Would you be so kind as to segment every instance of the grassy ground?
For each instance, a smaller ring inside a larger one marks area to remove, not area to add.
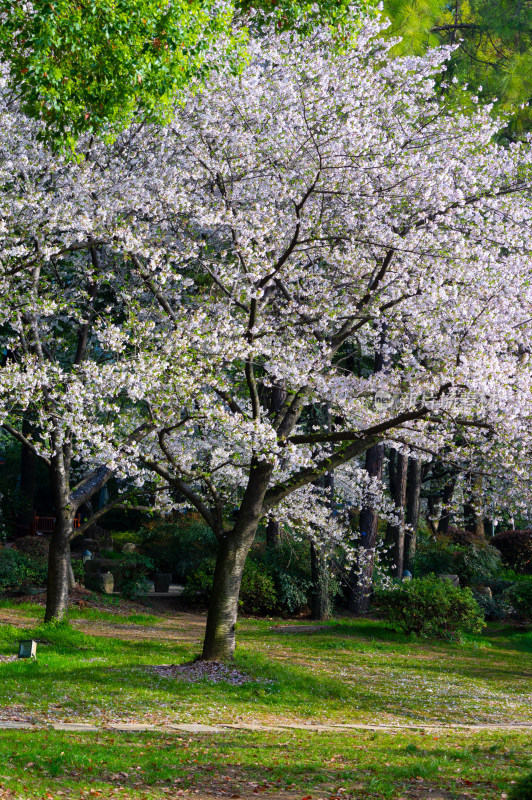
[[[245,620],[239,625],[236,669],[252,680],[186,682],[160,666],[185,662],[197,655],[205,619],[197,615],[114,615],[112,611],[76,610],[70,627],[33,626],[43,609],[28,604],[14,609],[3,605],[0,611],[0,719],[34,721],[44,726],[52,721],[91,722],[101,725],[116,722],[146,722],[160,725],[189,722],[332,723],[375,723],[399,726],[391,732],[231,731],[210,735],[171,733],[63,733],[50,730],[0,732],[0,797],[39,798],[91,795],[144,798],[213,795],[252,797],[261,792],[279,797],[345,798],[501,798],[518,776],[532,767],[531,730],[458,730],[447,727],[454,724],[532,724],[532,634],[498,626],[464,644],[422,643],[388,631],[381,623],[368,620],[337,620],[314,632],[282,633],[282,621]],[[37,662],[12,660],[22,635],[39,639]],[[416,725],[437,725],[440,730],[407,730]]]
[[[95,796],[157,800],[185,795],[193,797],[219,796],[251,798],[260,794],[277,798],[348,799],[360,798],[405,800],[453,798],[483,800],[503,797],[513,781],[532,765],[523,733],[470,733],[442,732],[437,735],[359,732],[355,734],[230,732],[216,735],[137,734],[125,733],[77,734],[53,732],[4,731],[0,736],[0,789],[18,798],[80,797]]]

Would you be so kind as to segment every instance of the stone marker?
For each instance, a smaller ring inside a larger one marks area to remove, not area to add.
[[[112,594],[114,587],[114,575],[110,572],[103,572],[98,574],[99,591],[104,592],[102,593]]]

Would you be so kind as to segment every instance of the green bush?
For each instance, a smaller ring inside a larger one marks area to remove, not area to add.
[[[142,550],[153,561],[157,572],[172,573],[178,581],[185,581],[190,571],[200,566],[202,562],[215,556],[217,544],[216,539],[211,529],[192,515],[181,516],[175,521],[151,524],[142,529],[139,533]]]
[[[272,576],[265,565],[257,561],[248,558],[243,572],[239,603],[240,607],[248,613],[257,614],[263,613],[268,614],[275,613],[278,604],[274,580]]]
[[[486,620],[495,621],[502,620],[512,614],[514,608],[506,590],[498,593],[493,593],[491,597],[473,590],[473,595],[483,613]]]
[[[532,530],[523,530],[521,531],[508,531],[499,533],[493,538],[492,543],[500,552],[505,565],[521,573],[532,574]]]
[[[413,580],[396,585],[390,590],[377,592],[377,603],[384,617],[394,629],[406,633],[414,633],[421,637],[432,637],[448,639],[460,639],[462,633],[467,632],[476,633],[481,631],[484,625],[483,615],[469,588],[461,589],[455,586],[449,581],[432,576]]]
[[[120,578],[119,589],[122,595],[127,598],[131,598],[138,594],[146,593],[148,590],[148,584],[145,573],[153,571],[154,565],[153,561],[149,558],[143,555],[136,553],[129,553],[120,555]]]
[[[212,586],[215,564],[215,558],[205,560],[188,574],[185,584],[183,594],[183,598],[196,605],[203,606],[207,606],[209,601]]]
[[[508,598],[516,613],[528,618],[532,617],[532,577],[526,576],[519,576],[517,580],[513,583],[507,591]]]
[[[0,551],[0,591],[16,590],[28,585],[42,585],[46,583],[47,575],[47,563],[45,559],[30,558],[26,554],[10,548],[5,548]]]
[[[309,605],[312,586],[310,551],[309,543],[305,541],[282,542],[277,548],[263,548],[258,550],[256,557],[264,563],[274,582],[277,599],[277,613],[292,615],[300,611]]]
[[[26,582],[28,571],[29,560],[24,554],[11,549],[2,549],[0,552],[0,590],[3,591],[21,588],[22,584]]]
[[[239,605],[245,612],[254,614],[267,613],[274,613],[277,606],[277,599],[274,581],[265,566],[257,561],[248,558],[244,569],[239,600]],[[207,559],[188,575],[183,596],[196,604],[204,606],[208,605],[211,592],[215,563],[215,559]]]
[[[517,783],[512,786],[508,796],[508,800],[532,800],[532,773],[529,774],[520,779]]]
[[[479,584],[487,584],[497,576],[501,569],[501,556],[499,551],[487,543],[483,544],[457,545],[445,539],[428,539],[419,542],[412,566],[414,575],[420,577],[432,574],[456,574],[460,579],[461,584],[472,586]]]

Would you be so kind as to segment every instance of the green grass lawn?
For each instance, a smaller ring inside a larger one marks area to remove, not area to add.
[[[101,791],[103,797],[157,798],[199,794],[250,797],[263,793],[279,796],[323,798],[501,798],[516,778],[532,766],[532,730],[458,730],[447,727],[456,724],[532,724],[532,634],[499,626],[463,644],[420,642],[390,631],[375,620],[334,620],[321,631],[285,634],[276,625],[286,624],[276,620],[244,620],[239,624],[236,669],[252,679],[243,683],[181,680],[154,667],[188,662],[198,653],[204,618],[190,615],[115,614],[111,611],[75,610],[70,626],[32,626],[43,610],[27,603],[21,609],[4,606],[0,610],[0,718],[36,722],[44,727],[39,731],[0,731],[0,790],[16,798],[83,797]],[[62,733],[45,728],[55,720],[98,724],[141,722],[165,726],[174,723],[372,723],[398,726],[398,731],[227,731],[215,734],[89,732]],[[22,635],[39,639],[37,661],[12,660]],[[422,725],[440,726],[440,730],[408,730]]]

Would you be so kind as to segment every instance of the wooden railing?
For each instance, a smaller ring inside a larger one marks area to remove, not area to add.
[[[23,536],[34,536],[40,534],[51,534],[54,530],[56,520],[56,516],[39,516],[35,514],[28,525],[23,525],[17,522],[13,522],[14,530],[14,534],[15,538],[19,538]],[[74,519],[74,529],[80,528],[81,524],[81,518],[77,515]]]

